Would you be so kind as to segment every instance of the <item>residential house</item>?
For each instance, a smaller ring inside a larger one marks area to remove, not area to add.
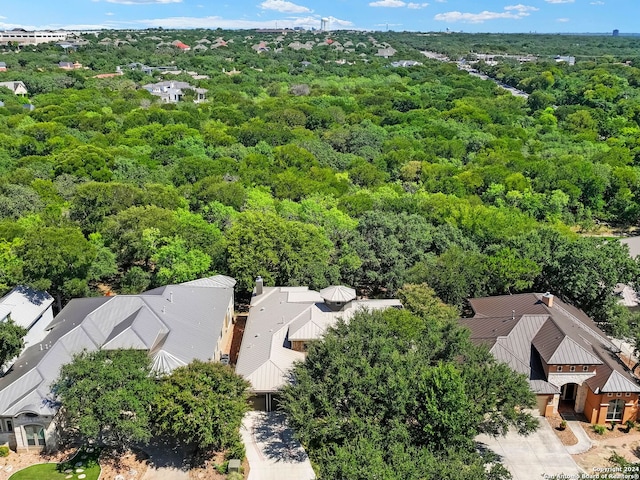
[[[0,71],[5,72],[3,71],[7,71],[7,67],[6,62],[0,62]]]
[[[199,103],[205,101],[207,89],[193,87],[193,86],[186,82],[178,81],[163,81],[157,83],[144,85],[143,88],[153,95],[160,97],[163,102],[168,103],[176,103],[182,100],[184,94],[184,90],[193,90],[195,93],[194,103]]]
[[[561,56],[559,55],[555,57],[556,64],[557,63],[566,63],[570,66],[574,66],[576,60],[574,56]]]
[[[405,68],[409,67],[418,66],[422,65],[422,63],[416,61],[410,60],[403,60],[399,61],[393,62],[391,64],[392,67],[401,67]]]
[[[19,285],[12,290],[0,299],[0,322],[4,322],[10,319],[18,325],[26,329],[28,333],[23,339],[26,348],[39,342],[47,335],[46,327],[53,318],[53,313],[52,309],[53,299],[47,292],[39,291],[24,285]]]
[[[551,294],[529,293],[523,294],[470,299],[470,305],[474,313],[472,318],[461,319],[460,323],[470,329],[472,341],[486,345],[498,360],[506,363],[514,370],[527,376],[531,388],[536,395],[538,412],[545,416],[557,412],[559,406],[584,414],[590,423],[601,424],[608,422],[624,423],[628,420],[637,420],[639,387],[636,379],[618,356],[620,351],[584,312],[558,299]]]
[[[176,40],[172,42],[172,45],[183,51],[187,51],[191,50],[191,47],[178,40]]]
[[[277,390],[287,383],[287,375],[294,362],[304,360],[308,343],[320,339],[327,329],[341,318],[348,320],[357,312],[363,309],[374,310],[393,307],[402,308],[400,301],[396,299],[357,299],[355,290],[342,286],[332,286],[319,291],[310,290],[306,287],[264,287],[262,279],[258,277],[253,295],[235,370],[251,383],[253,406],[258,410],[272,411],[277,405]]]
[[[71,70],[80,69],[84,66],[78,62],[73,62],[61,61],[57,64],[59,68],[65,70]]]
[[[35,451],[56,448],[58,439],[54,417],[58,408],[49,388],[59,375],[61,366],[71,361],[74,355],[85,350],[133,348],[148,351],[155,372],[168,373],[197,359],[205,361],[218,361],[231,340],[234,300],[234,279],[220,275],[179,284],[161,287],[136,295],[74,299],[70,301],[46,327],[46,336],[26,349],[0,379],[0,443],[5,443],[17,451]]]
[[[7,82],[0,82],[0,87],[7,88],[12,91],[15,95],[24,96],[28,94],[25,84],[21,81],[11,81]]]

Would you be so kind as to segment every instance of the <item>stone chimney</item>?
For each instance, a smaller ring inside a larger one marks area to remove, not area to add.
[[[552,308],[553,307],[554,295],[549,292],[546,292],[542,297],[542,302],[547,306],[550,308]]]
[[[257,276],[256,280],[255,289],[255,294],[257,295],[261,295],[263,292],[263,280],[261,276]]]

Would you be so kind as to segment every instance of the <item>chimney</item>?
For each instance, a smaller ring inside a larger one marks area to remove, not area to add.
[[[542,297],[542,302],[551,309],[553,306],[554,295],[549,292],[546,292]]]
[[[255,289],[255,294],[257,295],[261,295],[263,292],[263,280],[261,276],[257,276],[256,280]]]

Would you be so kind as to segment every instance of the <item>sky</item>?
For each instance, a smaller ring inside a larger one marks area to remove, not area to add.
[[[520,0],[438,0],[328,0],[322,2],[315,0],[59,0],[0,0],[0,29],[19,27],[29,29],[94,29],[98,28],[119,29],[142,29],[152,27],[175,28],[216,28],[231,29],[289,27],[320,28],[322,18],[327,19],[327,29],[393,30],[398,31],[461,31],[466,32],[607,33],[617,29],[622,33],[632,33],[640,30],[637,20],[640,16],[640,0]]]

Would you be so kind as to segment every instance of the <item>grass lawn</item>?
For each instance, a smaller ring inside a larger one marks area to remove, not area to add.
[[[82,479],[87,480],[97,480],[100,474],[100,467],[98,462],[99,450],[95,449],[86,450],[82,449],[70,460],[61,464],[54,463],[50,463],[34,465],[18,471],[11,476],[8,480],[78,480]]]

